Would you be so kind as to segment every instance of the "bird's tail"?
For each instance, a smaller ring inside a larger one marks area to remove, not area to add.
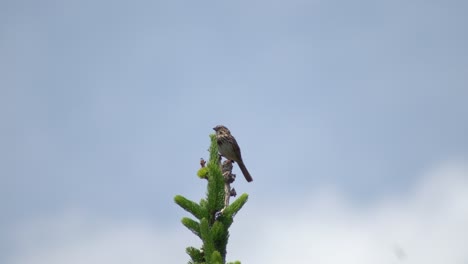
[[[241,170],[246,180],[249,182],[253,181],[253,179],[247,169],[243,162],[241,161],[242,162],[238,162],[239,167]]]

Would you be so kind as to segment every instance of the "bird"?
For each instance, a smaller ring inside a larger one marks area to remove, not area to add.
[[[227,159],[232,161],[237,162],[247,182],[254,181],[247,169],[242,159],[241,152],[240,148],[235,138],[231,134],[230,130],[226,127],[222,125],[218,125],[212,129],[216,132],[217,145],[219,153]]]

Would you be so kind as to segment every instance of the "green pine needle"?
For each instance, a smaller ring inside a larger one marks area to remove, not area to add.
[[[176,195],[174,199],[175,203],[182,207],[182,208],[190,213],[198,219],[200,219],[206,216],[206,212],[204,208],[198,204],[180,195]]]
[[[227,207],[224,211],[224,213],[226,216],[227,217],[234,217],[237,213],[244,205],[247,202],[248,198],[248,194],[246,194],[244,193]]]
[[[192,219],[185,217],[181,219],[181,221],[184,226],[185,226],[196,235],[201,238],[200,231],[200,224],[196,221]]]

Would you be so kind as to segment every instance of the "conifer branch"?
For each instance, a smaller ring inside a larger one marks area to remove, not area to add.
[[[203,207],[202,207],[198,204],[180,195],[176,195],[178,196],[175,196],[174,201],[185,210],[190,213],[194,216],[199,219],[203,217],[205,214],[206,213]]]
[[[192,219],[185,217],[181,221],[184,226],[185,226],[196,235],[200,238],[201,238],[200,231],[200,224],[196,221]]]
[[[214,135],[210,135],[211,139],[210,152],[210,158],[207,162],[201,158],[200,163],[201,169],[196,174],[202,179],[207,179],[207,191],[205,199],[201,199],[198,204],[180,195],[175,196],[174,201],[185,210],[193,215],[199,221],[186,217],[182,218],[182,224],[201,239],[203,243],[201,248],[188,247],[186,250],[191,259],[188,263],[197,264],[225,264],[229,234],[228,230],[233,222],[233,218],[246,202],[248,198],[248,194],[243,194],[230,205],[230,196],[236,196],[236,190],[230,186],[235,180],[235,176],[232,172],[232,161],[224,161],[221,165],[221,158],[218,153],[216,138]],[[229,264],[241,264],[237,261]]]

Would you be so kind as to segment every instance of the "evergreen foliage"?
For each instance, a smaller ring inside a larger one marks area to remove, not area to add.
[[[229,235],[228,229],[231,225],[236,214],[247,201],[248,195],[244,193],[232,203],[226,206],[225,203],[225,196],[230,194],[225,192],[225,179],[222,173],[215,135],[210,135],[211,139],[210,151],[210,158],[206,167],[202,167],[197,174],[200,178],[208,180],[207,188],[206,199],[201,199],[200,203],[194,202],[180,195],[175,196],[174,201],[185,210],[194,216],[197,220],[186,217],[182,218],[181,222],[185,226],[202,240],[203,244],[201,248],[188,247],[186,251],[190,258],[189,264],[226,264],[226,259],[227,247]],[[241,264],[238,260],[227,264]]]

